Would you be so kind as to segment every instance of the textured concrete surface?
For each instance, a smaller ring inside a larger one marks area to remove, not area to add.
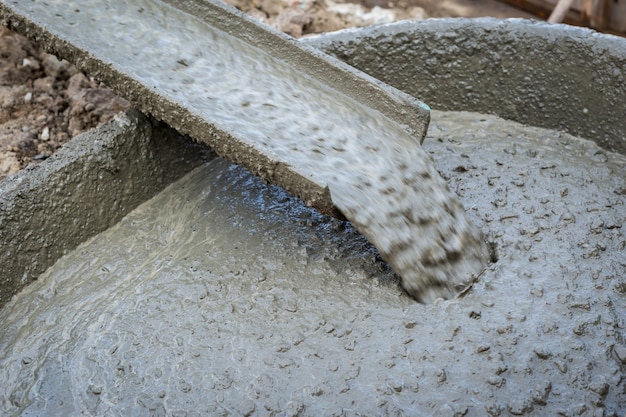
[[[162,124],[149,121],[135,110],[121,115],[101,128],[80,135],[57,152],[54,156],[35,167],[25,169],[0,182],[0,307],[22,288],[34,280],[61,256],[75,248],[81,242],[113,225],[135,207],[208,158],[210,153],[203,147],[196,145]]]
[[[626,154],[626,39],[566,25],[554,25],[522,19],[480,19],[434,19],[417,22],[405,22],[355,30],[347,30],[303,40],[373,76],[423,100],[432,107],[440,110],[471,111],[491,114],[530,125],[552,128],[591,139],[606,149]]]

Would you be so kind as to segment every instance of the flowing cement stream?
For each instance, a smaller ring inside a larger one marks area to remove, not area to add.
[[[246,415],[279,416],[435,415],[440,416],[623,416],[626,411],[626,280],[624,221],[626,217],[626,158],[569,135],[475,114],[433,112],[433,123],[423,147],[436,158],[437,167],[469,210],[469,214],[496,247],[499,258],[464,297],[423,306],[401,292],[393,273],[376,257],[376,251],[346,223],[317,213],[275,186],[268,186],[242,169],[218,158],[202,166],[129,214],[121,223],[87,242],[61,260],[0,310],[0,415],[9,416],[105,415],[110,416]]]
[[[428,125],[428,108],[411,97],[385,86],[337,61],[286,39],[216,3],[193,1],[132,0],[128,1],[74,0],[1,1],[0,6],[5,23],[78,64],[82,68],[107,82],[145,111],[155,115],[177,129],[209,144],[217,153],[241,164],[270,182],[277,183],[322,211],[342,213],[371,241],[402,279],[404,288],[418,300],[426,301],[453,296],[487,265],[488,252],[479,232],[468,220],[461,204],[440,176],[419,143]]]

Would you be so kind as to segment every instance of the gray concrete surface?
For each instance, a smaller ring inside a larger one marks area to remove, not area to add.
[[[276,187],[268,186],[237,167],[216,158],[131,213],[120,223],[71,252],[0,310],[1,411],[7,415],[51,415],[81,413],[88,415],[299,415],[602,416],[622,417],[626,411],[626,323],[625,206],[626,186],[625,157],[563,133],[530,127],[484,115],[435,111],[424,148],[496,251],[498,261],[485,270],[470,290],[458,298],[427,305],[416,303],[399,289],[397,276],[378,258],[376,250],[347,223],[318,214]]]
[[[429,302],[438,297],[450,298],[464,288],[488,264],[489,252],[477,228],[468,221],[461,204],[447,186],[420,145],[428,124],[428,107],[411,96],[387,86],[346,65],[248,19],[222,3],[207,1],[174,1],[142,0],[104,3],[98,0],[50,1],[39,0],[28,2],[1,2],[5,23],[73,62],[105,82],[143,110],[207,145],[223,156],[243,166],[264,179],[281,186],[323,212],[345,215],[379,250],[383,257],[403,279],[403,287],[419,301]]]
[[[4,305],[14,294],[33,281],[60,257],[88,238],[112,226],[138,205],[160,191],[170,183],[209,158],[210,152],[204,147],[193,143],[161,123],[151,122],[136,110],[121,115],[101,128],[79,135],[46,161],[15,174],[0,182],[0,306]]]
[[[405,22],[355,30],[347,30],[303,40],[307,44],[314,46],[395,87],[422,99],[432,107],[441,110],[470,111],[496,115],[526,124],[556,129],[593,140],[606,149],[626,154],[626,39],[581,28],[520,19],[501,20],[489,18],[473,19],[433,19],[417,22]]]
[[[426,305],[415,302],[402,291],[392,271],[377,256],[377,252],[350,224],[322,215],[275,186],[269,186],[242,169],[218,158],[195,170],[129,214],[121,222],[69,253],[0,311],[0,414],[6,416],[104,415],[109,416],[475,416],[587,416],[622,417],[626,411],[626,271],[624,222],[626,218],[626,157],[557,131],[534,128],[482,114],[435,112],[424,147],[497,251],[498,259],[462,297]]]

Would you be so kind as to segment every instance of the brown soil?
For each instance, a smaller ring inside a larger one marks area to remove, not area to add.
[[[77,134],[99,125],[109,120],[121,111],[129,108],[130,104],[117,96],[110,90],[87,78],[66,61],[59,61],[55,56],[48,54],[37,48],[25,38],[10,31],[4,27],[0,27],[0,147],[0,179],[30,164],[46,159],[62,145]]]
[[[296,37],[312,34],[328,32],[350,27],[357,27],[409,19],[420,20],[432,17],[475,17],[488,16],[501,18],[516,17],[533,18],[531,15],[495,0],[227,0],[228,3],[282,31]]]
[[[30,164],[35,164],[47,158],[66,142],[77,134],[97,126],[113,118],[119,112],[129,108],[130,104],[99,83],[86,77],[70,64],[42,51],[22,36],[0,26],[0,180]],[[336,3],[332,0],[227,0],[230,4],[271,25],[295,37],[347,28],[407,19],[424,19],[430,17],[467,17],[490,16],[503,18],[508,17],[532,17],[525,13],[493,0],[354,0],[344,3]]]

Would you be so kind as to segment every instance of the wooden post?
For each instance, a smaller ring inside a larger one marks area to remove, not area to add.
[[[604,30],[608,27],[609,19],[609,2],[606,0],[582,0],[581,15],[581,19],[591,27],[600,30]]]
[[[547,22],[554,23],[561,23],[563,20],[566,14],[570,8],[574,0],[559,0],[553,11],[549,17]],[[582,1],[588,1],[584,0]]]

